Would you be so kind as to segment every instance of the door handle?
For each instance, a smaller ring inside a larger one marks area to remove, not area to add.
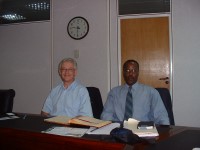
[[[168,80],[169,78],[170,77],[166,77],[162,78],[159,78],[159,80]]]
[[[165,81],[166,84],[169,84],[169,77],[165,77],[163,78],[159,78],[159,80],[161,80]]]

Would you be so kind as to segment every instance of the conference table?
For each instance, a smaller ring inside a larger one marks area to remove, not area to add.
[[[159,136],[155,138],[148,138],[141,142],[135,144],[131,144],[121,143],[115,140],[112,136],[108,135],[90,135],[86,134],[81,137],[73,137],[56,135],[44,133],[42,132],[56,125],[54,124],[44,122],[45,117],[39,115],[29,114],[20,114],[16,114],[19,118],[14,119],[0,120],[0,150],[71,150],[69,149],[76,150],[80,149],[92,150],[127,150],[129,149],[140,150],[191,150],[196,147],[200,148],[200,128],[189,127],[179,126],[157,126]]]

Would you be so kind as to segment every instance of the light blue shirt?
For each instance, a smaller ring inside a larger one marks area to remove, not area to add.
[[[74,117],[80,115],[93,117],[89,94],[86,88],[87,87],[82,86],[76,79],[68,88],[63,87],[63,83],[59,84],[57,87],[53,88],[49,95],[48,96],[44,104],[42,111],[49,113],[52,116],[65,115],[63,116]]]
[[[132,118],[136,119],[140,121],[154,121],[155,124],[158,124],[169,125],[169,120],[167,112],[165,107],[159,94],[155,88],[136,82],[132,87],[132,91],[131,89],[133,100],[133,114]],[[124,117],[125,111],[126,96],[129,88],[127,84],[120,86],[114,88],[109,92],[106,103],[105,102],[103,113],[102,111],[101,118],[102,120],[123,121]]]

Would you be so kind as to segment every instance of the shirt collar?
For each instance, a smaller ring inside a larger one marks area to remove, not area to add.
[[[136,83],[132,85],[132,90],[135,90],[138,86],[139,83],[137,81]],[[127,87],[128,90],[129,86],[128,84],[127,84],[124,85]]]
[[[62,85],[63,89],[71,89],[75,88],[78,83],[76,79],[67,87],[69,88],[65,88],[63,84],[62,82]]]

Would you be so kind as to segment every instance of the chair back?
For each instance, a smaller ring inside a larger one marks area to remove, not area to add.
[[[103,104],[101,94],[99,89],[95,87],[87,87],[88,92],[90,97],[91,104],[94,118],[100,119],[101,114],[103,110]]]
[[[12,89],[3,89],[1,90],[0,91],[0,114],[12,112],[13,106],[13,102],[15,95],[15,91]]]
[[[166,88],[156,88],[156,89],[159,93],[166,109],[167,111],[170,123],[170,125],[175,125],[174,117],[173,113],[172,104],[171,96],[169,90]]]

